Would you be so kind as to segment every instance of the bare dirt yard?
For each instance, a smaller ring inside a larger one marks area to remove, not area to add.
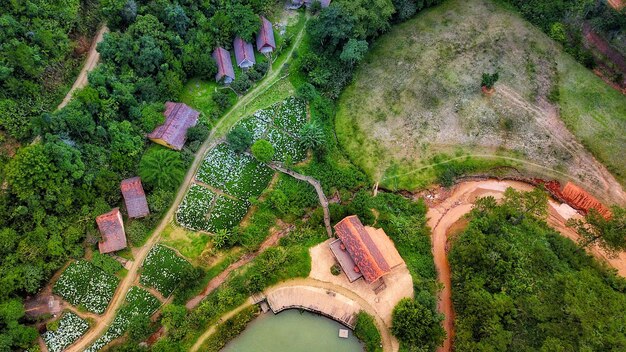
[[[397,26],[377,41],[356,74],[354,82],[341,97],[336,122],[338,139],[352,160],[384,187],[412,189],[425,186],[436,180],[437,171],[433,166],[453,162],[472,166],[471,171],[484,172],[498,166],[521,171],[526,175],[577,182],[605,202],[626,204],[622,188],[626,181],[626,161],[620,157],[626,149],[626,98],[562,52],[559,45],[514,13],[488,0],[452,0],[426,12],[405,23]],[[500,77],[493,95],[485,96],[480,89],[482,73],[498,72]]]

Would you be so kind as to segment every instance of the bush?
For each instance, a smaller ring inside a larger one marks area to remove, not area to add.
[[[229,97],[227,93],[223,90],[220,89],[213,93],[212,98],[213,102],[217,105],[220,110],[223,111],[227,109],[231,106],[231,102]]]
[[[106,273],[112,275],[116,274],[116,273],[124,268],[118,261],[114,259],[110,256],[105,254],[101,254],[99,251],[94,251],[91,263],[102,270]]]
[[[492,74],[487,73],[483,73],[482,77],[481,86],[488,88],[486,89],[491,89],[499,78],[499,74],[500,73],[496,72]]]
[[[246,73],[242,73],[236,80],[231,83],[231,87],[237,94],[241,95],[243,94],[251,87],[252,83],[250,79]]]
[[[434,351],[435,348],[441,345],[446,335],[441,323],[443,316],[439,314],[432,309],[415,300],[404,298],[395,306],[392,315],[392,324],[391,331],[400,341],[405,347],[421,349]]]
[[[275,154],[275,149],[269,141],[262,139],[260,139],[253,144],[251,149],[252,153],[259,162],[266,163],[270,162],[273,158]]]
[[[131,220],[126,227],[126,233],[128,238],[133,246],[140,246],[144,244],[147,238],[150,233],[149,229],[145,226],[143,222],[139,220]]]
[[[239,124],[230,130],[227,136],[227,141],[231,147],[234,151],[240,153],[246,150],[252,145],[253,139],[252,133],[243,126]]]
[[[341,269],[339,265],[337,264],[333,264],[330,269],[331,274],[335,276],[337,276],[341,274]]]
[[[381,346],[381,335],[376,326],[374,318],[370,315],[363,311],[361,311],[357,314],[357,318],[354,331],[355,336],[361,341],[363,342],[366,352],[380,352],[383,350]]]

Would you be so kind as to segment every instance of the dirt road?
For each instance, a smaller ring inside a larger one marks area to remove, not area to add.
[[[69,352],[86,350],[100,335],[104,333],[115,317],[117,311],[123,303],[127,292],[131,287],[137,276],[142,263],[152,247],[160,240],[162,232],[172,220],[176,210],[194,179],[194,175],[201,164],[207,151],[221,141],[219,127],[225,125],[231,126],[237,123],[238,119],[227,120],[230,115],[237,109],[243,106],[263,92],[276,81],[281,70],[282,66],[268,74],[262,82],[234,105],[228,113],[223,116],[213,129],[207,139],[198,150],[192,163],[182,183],[170,208],[145,244],[134,253],[134,260],[131,265],[126,276],[120,283],[106,311],[96,322],[94,328],[90,330],[65,351]],[[297,36],[291,49],[288,53],[283,65],[290,61],[292,54],[303,38],[304,32],[304,26]]]
[[[61,109],[68,104],[72,97],[73,92],[78,89],[82,88],[86,86],[88,82],[88,73],[93,70],[98,63],[100,58],[100,54],[96,51],[97,44],[103,40],[103,35],[109,31],[107,25],[102,25],[98,31],[92,43],[83,67],[70,90],[57,108],[57,109]]]
[[[489,181],[476,181],[464,182],[456,186],[449,196],[441,203],[430,208],[427,214],[428,224],[432,230],[432,250],[439,281],[443,284],[443,288],[439,295],[438,308],[445,318],[443,324],[448,336],[439,352],[447,352],[452,351],[452,343],[454,335],[454,312],[451,297],[451,274],[447,256],[447,235],[450,228],[460,219],[472,209],[473,204],[478,198],[487,196],[502,197],[505,190],[510,187],[523,191],[532,190],[532,186],[520,182],[487,180]],[[548,224],[557,230],[564,236],[576,241],[579,237],[573,230],[565,225],[567,219],[581,216],[570,207],[550,199],[549,204],[549,211]],[[593,255],[605,261],[610,265],[618,270],[619,275],[626,277],[626,254],[622,253],[616,258],[611,258],[597,247],[590,250]]]

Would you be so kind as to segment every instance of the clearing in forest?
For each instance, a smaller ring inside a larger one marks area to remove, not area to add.
[[[493,2],[485,0],[455,1],[447,2],[395,27],[376,42],[356,73],[354,81],[341,97],[336,122],[338,139],[352,160],[383,186],[410,189],[427,185],[439,178],[480,171],[505,165],[524,170],[525,175],[576,181],[605,201],[625,202],[620,183],[626,185],[626,159],[621,157],[626,147],[626,97],[613,90],[563,52],[558,44],[513,12]],[[480,89],[482,73],[498,72],[500,77],[491,96],[485,96]],[[499,168],[497,172],[512,172],[510,168]],[[612,175],[595,158],[606,164]]]

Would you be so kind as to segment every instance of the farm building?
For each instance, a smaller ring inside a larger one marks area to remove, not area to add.
[[[133,177],[122,181],[120,186],[129,218],[140,218],[149,215],[149,210],[147,200],[142,185],[140,177]]]
[[[352,215],[345,218],[334,226],[338,239],[330,243],[330,248],[337,261],[348,278],[350,283],[362,277],[368,283],[373,283],[392,271],[395,268],[401,265],[403,261],[392,242],[382,229],[378,229],[364,226],[356,215]]]
[[[183,147],[187,137],[187,130],[191,127],[195,126],[198,120],[199,112],[182,103],[167,102],[165,105],[166,108],[164,113],[165,117],[165,123],[156,127],[154,131],[148,135],[148,138],[154,142],[175,150],[181,150]]]
[[[258,34],[257,32],[257,50],[262,53],[270,53],[274,51],[276,47],[273,30],[272,23],[264,17],[261,16],[262,24]]]
[[[251,43],[245,41],[239,37],[236,37],[233,44],[236,59],[236,63],[239,67],[243,69],[251,67],[256,63],[254,55],[254,51],[253,47]]]
[[[122,216],[119,208],[115,208],[107,213],[101,215],[96,218],[96,221],[103,240],[98,243],[100,254],[108,253],[118,251],[127,247],[126,235],[125,234]]]
[[[216,63],[218,71],[215,77],[216,81],[218,82],[222,81],[226,84],[230,84],[235,79],[235,75],[232,64],[230,53],[225,49],[221,47],[217,47],[213,52],[212,56]]]
[[[307,6],[305,7],[310,7],[311,5],[317,1],[319,2],[322,8],[327,8],[330,4],[331,0],[292,0],[291,2],[294,8],[299,8],[303,5]]]

